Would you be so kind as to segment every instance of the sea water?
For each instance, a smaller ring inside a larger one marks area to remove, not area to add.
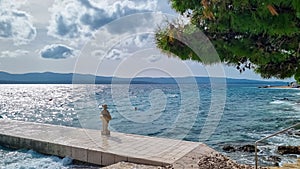
[[[109,124],[112,131],[145,135],[156,137],[162,137],[192,141],[201,141],[239,162],[247,164],[254,164],[254,153],[240,152],[227,153],[222,150],[223,145],[232,145],[237,146],[241,145],[252,144],[257,140],[297,123],[300,117],[300,90],[294,89],[265,89],[259,88],[255,85],[246,84],[230,85],[213,88],[209,85],[197,85],[197,90],[188,84],[179,85],[175,84],[166,84],[96,85],[34,85],[0,85],[0,118],[60,125],[101,130],[101,122],[99,116],[102,104],[107,104],[113,119]],[[70,159],[66,158],[62,159],[54,156],[46,156],[30,150],[11,150],[0,146],[0,168],[70,168],[74,167]],[[262,157],[273,155],[280,156],[284,162],[292,161],[294,157],[284,156],[276,155],[276,145],[300,145],[299,137],[287,134],[282,134],[269,139],[260,146],[260,160],[265,164],[270,164]],[[215,109],[211,106],[220,106]]]

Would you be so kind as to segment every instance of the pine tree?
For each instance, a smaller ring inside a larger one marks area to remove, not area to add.
[[[178,12],[190,18],[191,23],[187,25],[171,22],[168,27],[162,28],[156,32],[156,44],[163,52],[177,56],[183,60],[193,60],[208,64],[218,62],[218,60],[212,59],[203,60],[189,46],[181,41],[179,37],[193,37],[195,42],[197,37],[193,35],[193,31],[200,30],[206,35],[215,48],[219,55],[221,62],[234,66],[241,72],[247,69],[252,69],[264,78],[269,78],[273,77],[282,79],[294,76],[294,78],[300,83],[300,57],[299,53],[300,49],[300,0],[170,0],[172,7]],[[210,53],[206,53],[208,58]],[[201,48],[201,44],[197,45]],[[193,39],[188,40],[193,42]]]

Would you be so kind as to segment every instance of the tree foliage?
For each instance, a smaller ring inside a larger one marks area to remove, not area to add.
[[[273,77],[281,79],[294,76],[297,81],[300,81],[300,57],[299,53],[300,49],[300,0],[204,0],[170,0],[172,7],[178,12],[190,18],[191,22],[187,25],[181,25],[177,23],[170,23],[168,27],[163,28],[157,31],[156,36],[156,44],[163,52],[175,55],[184,60],[194,60],[208,64],[218,61],[214,60],[205,61],[195,53],[194,49],[191,49],[188,44],[181,42],[180,37],[193,35],[193,30],[199,29],[206,35],[215,48],[219,55],[221,62],[235,66],[241,73],[247,69],[253,69],[264,78],[269,78]],[[201,49],[201,43],[197,44]]]

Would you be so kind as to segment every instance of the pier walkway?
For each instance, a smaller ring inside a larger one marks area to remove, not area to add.
[[[26,148],[34,150],[41,153],[63,157],[68,156],[76,160],[104,166],[110,165],[122,161],[159,166],[163,166],[180,162],[181,159],[188,158],[190,153],[196,150],[200,150],[203,154],[214,151],[204,144],[195,142],[190,142],[186,141],[152,137],[114,132],[111,132],[111,136],[101,136],[101,131],[88,129],[77,128],[55,125],[19,121],[3,119],[0,119],[0,145],[15,148]]]

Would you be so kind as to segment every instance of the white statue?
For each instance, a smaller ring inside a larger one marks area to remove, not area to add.
[[[108,126],[110,119],[111,121],[111,116],[108,110],[107,109],[107,105],[105,104],[103,105],[102,106],[103,110],[101,112],[100,118],[102,121],[102,128],[101,135],[105,135],[108,136],[110,135],[110,131],[108,130]]]

